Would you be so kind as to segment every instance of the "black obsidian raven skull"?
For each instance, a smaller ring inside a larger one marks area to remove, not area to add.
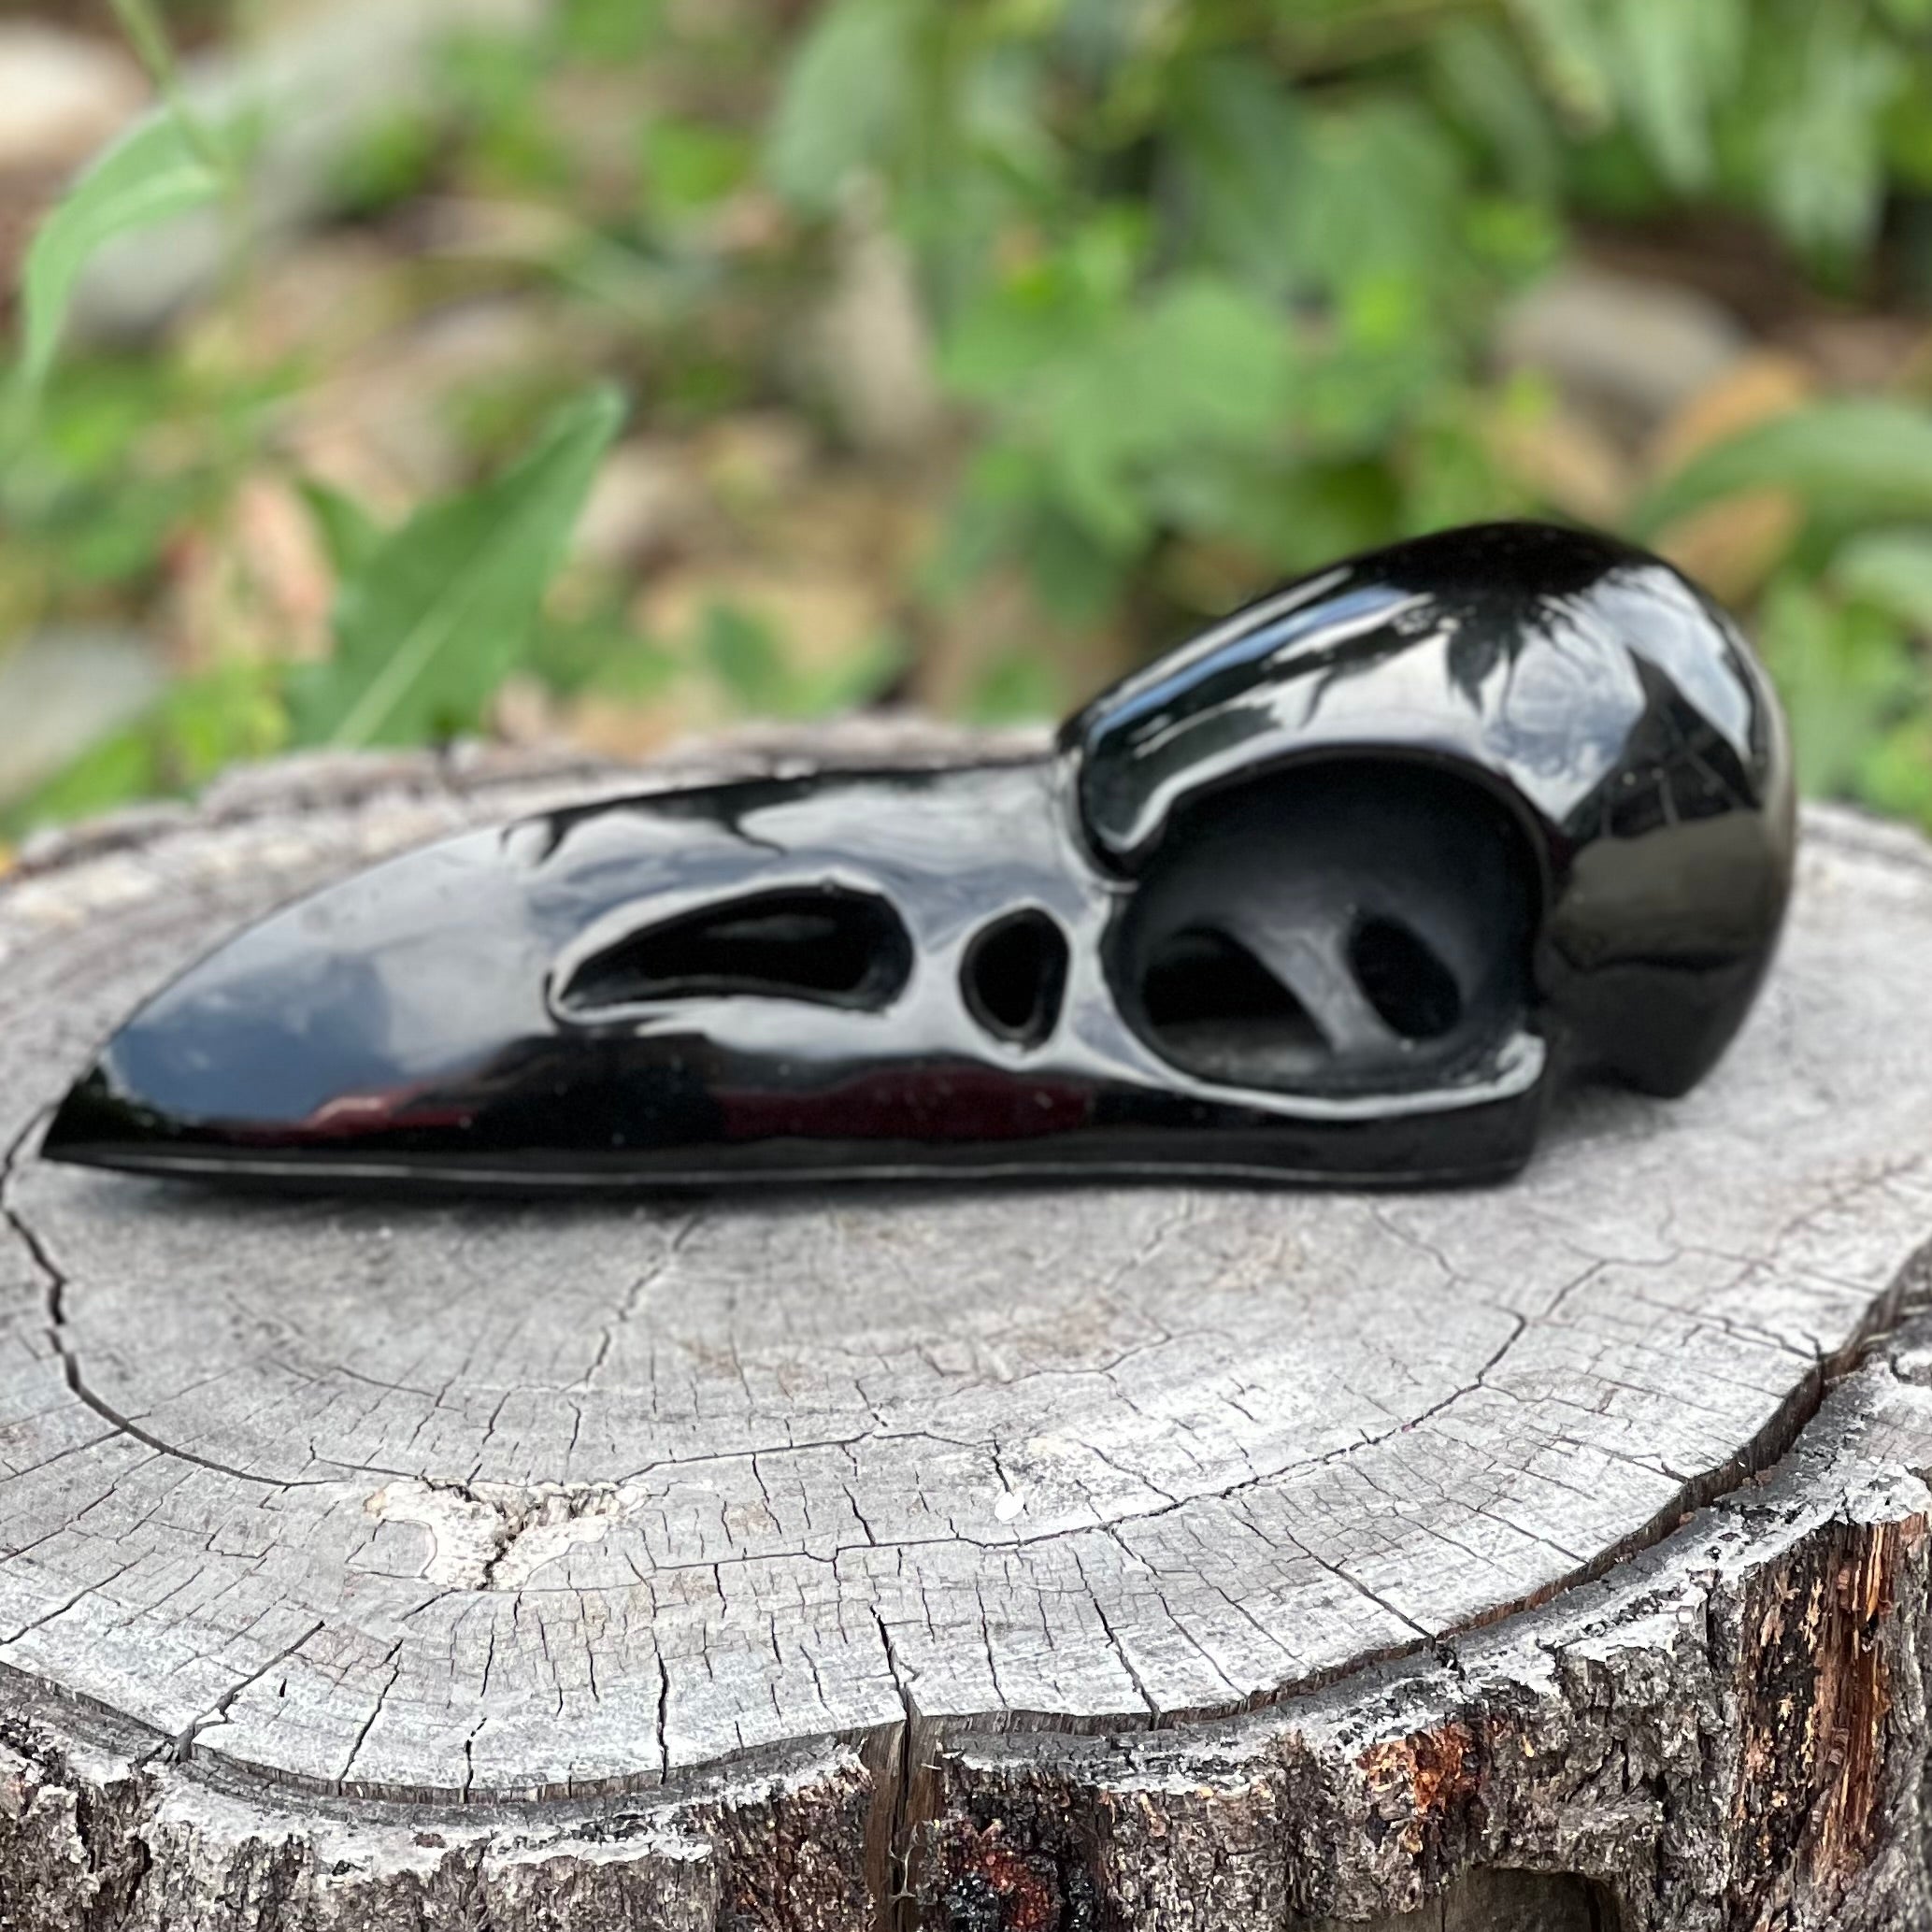
[[[122,1030],[58,1112],[43,1151],[65,1161],[155,1172],[345,1182],[705,1185],[759,1178],[1109,1174],[1415,1183],[1500,1178],[1524,1163],[1558,1080],[1597,1075],[1672,1096],[1700,1079],[1737,1032],[1767,967],[1787,902],[1794,803],[1783,726],[1764,676],[1728,620],[1669,565],[1604,538],[1528,524],[1451,532],[1338,565],[1264,598],[1100,697],[1066,723],[1050,758],[935,772],[828,771],[606,802],[451,839],[319,893],[236,938],[162,993]]]

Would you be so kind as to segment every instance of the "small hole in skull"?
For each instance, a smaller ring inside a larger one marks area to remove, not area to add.
[[[911,943],[895,911],[876,895],[829,886],[753,894],[681,915],[628,937],[580,965],[558,998],[561,1008],[575,1014],[649,1002],[722,995],[759,995],[863,1009],[880,1009],[903,989],[911,969]]]
[[[1043,1043],[1056,1025],[1064,998],[1068,965],[1068,943],[1057,924],[1042,911],[1027,910],[999,921],[978,935],[968,948],[962,968],[962,987],[969,1009],[981,1025],[1000,1038],[1030,1047]]]
[[[1218,930],[1194,926],[1165,938],[1150,960],[1141,986],[1141,1001],[1153,1039],[1175,1063],[1206,1077],[1252,1080],[1272,1068],[1280,1070],[1307,1066],[1328,1056],[1327,1043],[1298,999],[1241,942]]]
[[[1362,992],[1386,1024],[1403,1038],[1423,1041],[1442,1038],[1455,1027],[1462,1016],[1462,998],[1454,978],[1424,940],[1403,924],[1388,919],[1370,918],[1357,926],[1350,945],[1350,962]]]

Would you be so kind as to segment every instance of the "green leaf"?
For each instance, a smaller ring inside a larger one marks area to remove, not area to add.
[[[1227,282],[1201,278],[1174,284],[1144,311],[1124,318],[1108,340],[1066,370],[1039,402],[1040,455],[1065,508],[1102,548],[1124,552],[1145,539],[1152,523],[1151,486],[1162,467],[1216,450],[1263,448],[1280,433],[1293,394],[1294,354],[1285,319]]]
[[[1290,316],[1226,275],[1176,276],[1142,303],[1106,276],[1067,276],[1064,261],[1033,285],[1009,285],[971,314],[950,340],[943,365],[950,383],[996,411],[996,429],[971,464],[949,547],[946,575],[955,581],[1001,555],[1025,557],[1038,588],[1061,615],[1090,617],[1113,595],[1162,516],[1203,472],[1222,459],[1273,451],[1282,442],[1296,397],[1297,359]]]
[[[42,826],[101,815],[150,795],[158,789],[156,760],[150,729],[138,725],[121,730],[97,742],[22,799],[0,811],[0,837],[15,840]]]
[[[965,714],[968,722],[985,726],[1001,726],[1058,717],[1066,709],[1068,699],[1064,672],[1040,651],[1016,648],[991,664],[967,699]]]
[[[1639,531],[1654,533],[1666,523],[1708,503],[1746,491],[1773,487],[1787,490],[1810,508],[1854,519],[1932,515],[1932,412],[1898,402],[1853,400],[1824,403],[1760,424],[1700,454],[1661,485],[1639,507],[1635,521]]]
[[[852,638],[833,662],[821,667],[795,662],[784,637],[764,615],[726,601],[707,608],[696,640],[698,659],[739,711],[770,717],[812,718],[848,709],[875,696],[903,666],[905,653],[900,641],[888,634]]]
[[[778,715],[788,710],[789,680],[780,640],[765,617],[728,602],[710,604],[705,610],[697,642],[698,653],[708,671],[739,708],[751,713]]]
[[[1145,244],[1144,225],[1132,208],[1109,208],[1093,218],[1049,258],[1010,273],[990,285],[962,314],[942,341],[939,369],[942,379],[960,395],[983,403],[1009,403],[1024,388],[1036,385],[1056,368],[1091,357],[1117,328],[1130,303],[1138,265]]]
[[[593,608],[565,614],[546,611],[530,642],[521,666],[556,694],[567,697],[594,695],[634,705],[662,698],[687,666],[660,644],[639,633],[629,620],[623,585],[613,585]]]
[[[93,744],[45,783],[0,814],[0,834],[13,837],[40,825],[96,815],[153,795],[193,793],[232,762],[270,756],[285,745],[288,724],[279,691],[283,666],[271,663],[236,661],[179,680],[139,719]]]
[[[1521,34],[1533,51],[1545,84],[1572,119],[1592,130],[1602,128],[1611,118],[1616,90],[1596,12],[1588,0],[1510,0]]]
[[[574,59],[615,64],[636,60],[646,53],[664,28],[665,8],[662,0],[566,0],[553,11],[557,17],[552,30],[565,51]]]
[[[1552,196],[1561,179],[1561,154],[1555,127],[1509,36],[1485,24],[1465,23],[1439,34],[1432,50],[1439,86],[1455,119],[1493,148],[1511,186],[1519,193],[1544,202]]]
[[[1893,26],[1905,33],[1922,32],[1932,27],[1932,0],[1879,0],[1879,10]]]
[[[433,118],[413,103],[408,107],[385,111],[356,130],[348,150],[331,165],[329,204],[338,215],[367,222],[426,191],[438,159],[441,130]]]
[[[219,200],[226,185],[225,179],[174,115],[163,114],[140,123],[85,172],[43,222],[28,252],[21,279],[22,341],[20,376],[28,392],[37,391],[53,365],[73,292],[93,254],[116,236],[160,222]]]
[[[1169,113],[1178,163],[1186,177],[1186,222],[1180,238],[1205,262],[1233,266],[1259,287],[1286,289],[1295,268],[1289,250],[1294,209],[1303,190],[1306,161],[1300,115],[1293,95],[1256,62],[1219,55],[1182,65],[1172,77]]]
[[[741,186],[754,159],[754,150],[738,131],[667,116],[651,120],[641,136],[642,160],[651,204],[675,216],[708,208]]]
[[[281,690],[286,667],[279,663],[243,660],[223,664],[181,680],[163,700],[161,714],[162,745],[157,758],[167,789],[193,792],[227,766],[240,760],[265,758],[282,749],[288,737],[288,721]]]
[[[1774,584],[1766,598],[1760,623],[1760,647],[1792,716],[1799,784],[1809,794],[1843,796],[1854,794],[1870,748],[1911,705],[1917,682],[1911,657],[1896,625],[1869,607],[1836,605],[1809,583],[1788,576]]]
[[[1621,99],[1663,175],[1680,191],[1696,191],[1708,186],[1714,166],[1710,125],[1713,106],[1732,84],[1743,45],[1744,18],[1738,0],[1620,0],[1616,16],[1616,50]]]
[[[301,482],[300,493],[315,522],[329,562],[339,579],[350,579],[361,574],[386,538],[386,529],[360,503],[330,485],[313,479]]]
[[[1868,603],[1923,637],[1932,637],[1932,530],[1895,530],[1860,535],[1839,550],[1832,566],[1832,578],[1844,594]]]
[[[1862,760],[1858,788],[1861,798],[1873,809],[1889,815],[1911,818],[1932,827],[1932,718],[1923,714],[1889,731]]]
[[[770,182],[783,196],[810,210],[826,211],[852,173],[879,161],[904,123],[912,94],[912,14],[902,0],[837,0],[818,13],[792,62],[771,128],[766,162]]]
[[[1755,118],[1755,164],[1765,206],[1792,242],[1815,255],[1855,250],[1868,244],[1879,219],[1884,192],[1883,138],[1885,113],[1908,74],[1907,64],[1896,48],[1869,29],[1855,8],[1819,9],[1803,39],[1785,53],[1784,99],[1759,110]]]
[[[1325,112],[1309,121],[1305,166],[1290,202],[1292,244],[1297,275],[1314,290],[1343,293],[1366,284],[1429,283],[1447,294],[1470,274],[1460,221],[1466,165],[1445,126],[1415,104],[1388,95],[1356,107]]]
[[[435,739],[472,726],[527,644],[602,458],[622,423],[625,405],[610,391],[597,391],[566,408],[541,444],[514,468],[486,486],[424,508],[373,550],[342,589],[336,613],[336,658],[295,684],[291,703],[298,742],[351,747]]]

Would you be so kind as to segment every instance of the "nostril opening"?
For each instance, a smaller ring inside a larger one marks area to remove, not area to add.
[[[557,997],[561,1010],[581,1020],[639,1005],[710,996],[751,995],[877,1010],[902,993],[912,968],[912,943],[899,916],[881,897],[838,886],[775,889],[680,914],[627,937],[577,966]]]
[[[980,931],[969,944],[962,966],[962,990],[969,1011],[987,1031],[1010,1043],[1032,1047],[1046,1041],[1057,1024],[1065,994],[1069,959],[1067,940],[1055,922],[1043,912],[1032,909],[1005,918]]]
[[[1252,952],[1226,933],[1205,927],[1187,927],[1166,937],[1153,952],[1140,983],[1140,1000],[1153,1042],[1176,1064],[1205,1077],[1253,1081],[1269,1074],[1306,1069],[1329,1058],[1329,1045],[1300,1001]]]
[[[1350,963],[1362,992],[1388,1027],[1404,1038],[1420,1042],[1438,1038],[1452,1031],[1463,1017],[1463,1000],[1458,985],[1449,969],[1420,937],[1405,925],[1385,918],[1365,920],[1356,929],[1350,943]]]

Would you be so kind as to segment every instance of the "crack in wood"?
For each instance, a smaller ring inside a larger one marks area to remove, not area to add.
[[[326,1627],[324,1621],[319,1621],[256,1669],[234,1684],[216,1700],[207,1712],[192,1720],[168,1741],[167,1753],[175,1762],[185,1763],[194,1756],[197,1741],[203,1732],[224,1720],[239,1696],[292,1658]]]
[[[136,1420],[119,1411],[88,1385],[79,1358],[68,1342],[64,1308],[68,1281],[38,1234],[11,1203],[9,1196],[18,1158],[45,1119],[36,1115],[0,1156],[0,1215],[22,1245],[46,1286],[47,1335],[62,1364],[67,1387],[75,1396],[120,1433],[166,1456],[241,1481],[273,1488],[303,1487],[302,1479],[270,1479],[199,1455],[153,1435]]]

